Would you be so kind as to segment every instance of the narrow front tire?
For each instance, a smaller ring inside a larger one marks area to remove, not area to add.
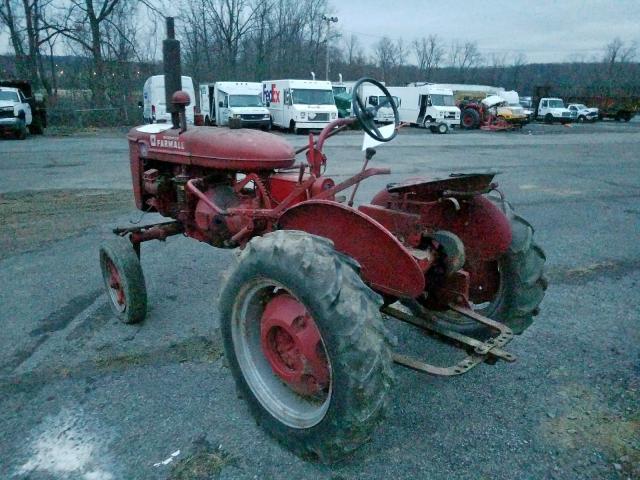
[[[147,303],[147,296],[144,278],[140,262],[131,242],[126,238],[117,236],[102,243],[100,247],[99,257],[102,274],[110,306],[115,316],[124,323],[131,324],[141,322],[146,315]]]

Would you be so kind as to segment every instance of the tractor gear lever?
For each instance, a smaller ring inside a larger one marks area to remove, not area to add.
[[[367,161],[371,160],[375,154],[378,152],[373,148],[370,147],[366,149],[365,154],[366,152],[365,157]]]

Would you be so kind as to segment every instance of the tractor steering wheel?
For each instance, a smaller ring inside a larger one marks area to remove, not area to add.
[[[364,131],[372,138],[380,142],[388,142],[394,138],[397,134],[397,127],[400,125],[398,109],[391,95],[384,85],[372,78],[365,77],[358,80],[354,85],[352,89],[353,105],[353,113],[360,123]],[[394,123],[396,127],[391,135],[387,137],[383,136],[374,120],[379,109],[390,105],[394,114]],[[375,86],[383,92],[386,97],[381,101],[379,101],[377,106],[365,107],[365,104],[359,95],[359,89],[364,83],[369,83]]]

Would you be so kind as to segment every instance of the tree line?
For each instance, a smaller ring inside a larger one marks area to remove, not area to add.
[[[259,80],[273,78],[311,78],[311,72],[324,79],[326,53],[329,48],[331,69],[330,78],[336,81],[340,72],[346,81],[366,75],[376,77],[391,85],[400,85],[415,81],[493,84],[527,93],[536,85],[561,85],[572,88],[594,87],[637,92],[640,79],[637,60],[638,46],[616,38],[603,47],[601,57],[589,59],[577,58],[562,64],[529,64],[524,54],[484,55],[477,42],[445,39],[435,35],[412,39],[381,37],[368,52],[358,36],[335,28],[329,29],[322,17],[333,13],[329,0],[176,0],[169,5],[169,0],[0,0],[0,31],[4,30],[10,39],[13,63],[0,70],[0,77],[10,75],[29,79],[54,99],[59,88],[87,91],[89,107],[127,106],[141,89],[147,75],[161,73],[160,42],[164,35],[164,14],[171,6],[176,12],[177,36],[181,41],[183,74],[193,76],[195,83],[222,80]]]

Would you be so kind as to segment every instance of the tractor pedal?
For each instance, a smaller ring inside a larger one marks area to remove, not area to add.
[[[453,376],[463,374],[483,362],[494,363],[498,360],[503,360],[511,363],[517,359],[514,355],[501,348],[514,338],[512,331],[505,325],[482,316],[470,310],[459,307],[454,308],[457,312],[492,328],[499,331],[499,335],[483,341],[477,339],[443,327],[428,319],[410,314],[390,306],[383,306],[381,312],[422,329],[428,333],[453,344],[458,348],[465,350],[473,349],[472,353],[454,365],[446,367],[435,366],[405,355],[394,353],[393,358],[394,362],[412,369],[438,376]]]

